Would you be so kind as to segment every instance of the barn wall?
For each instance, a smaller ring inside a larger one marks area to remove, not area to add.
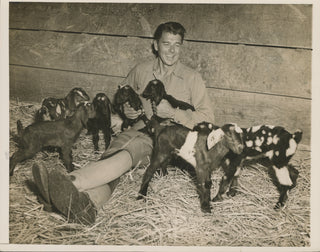
[[[283,125],[292,130],[300,128],[305,132],[303,140],[305,144],[310,142],[311,113],[311,73],[312,39],[311,35],[312,5],[274,5],[170,4],[62,3],[20,3],[9,4],[10,98],[28,101],[41,101],[44,97],[51,96],[63,97],[74,86],[84,87],[92,97],[98,92],[106,92],[111,98],[117,86],[134,65],[153,56],[151,48],[152,35],[158,24],[170,20],[181,22],[187,30],[182,62],[201,73],[204,79],[216,113],[217,124],[222,124],[229,121],[236,122],[243,127],[264,123]]]

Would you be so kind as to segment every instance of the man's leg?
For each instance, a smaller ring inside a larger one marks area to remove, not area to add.
[[[32,168],[35,182],[44,200],[43,205],[49,205],[51,204],[66,217],[68,221],[88,225],[94,224],[98,209],[111,198],[112,193],[119,181],[119,177],[126,171],[130,169],[132,165],[132,160],[130,155],[127,151],[122,150],[109,158],[95,162],[91,165],[89,165],[80,170],[81,179],[85,186],[89,186],[90,189],[83,190],[80,183],[77,184],[73,172],[68,174],[62,169],[57,168],[49,171],[41,165],[35,164]],[[50,210],[47,206],[46,209]],[[87,177],[87,179],[82,179]]]
[[[50,177],[42,181],[36,181],[38,188],[49,188],[41,190],[45,192],[49,191],[50,200],[57,209],[71,221],[86,224],[94,224],[97,211],[101,206],[108,201],[116,185],[119,181],[119,177],[140,161],[151,155],[152,149],[152,140],[148,137],[140,133],[134,135],[129,132],[113,142],[113,148],[111,145],[109,151],[102,156],[107,159],[100,160],[73,172],[67,174],[61,169],[54,169],[48,173],[44,167],[36,165],[34,168],[34,174],[43,174],[47,176],[37,176],[40,177]],[[115,154],[111,155],[109,154],[115,151]]]
[[[89,164],[82,168],[69,173],[70,174],[74,184],[80,191],[84,191],[103,185],[112,181],[118,178],[132,167],[132,160],[131,156],[127,150],[122,150],[106,159],[101,160],[94,162],[89,163]]]

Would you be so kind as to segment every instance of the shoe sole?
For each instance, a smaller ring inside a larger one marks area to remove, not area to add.
[[[65,174],[61,171],[56,169],[51,171],[50,170],[49,185],[50,197],[53,204],[63,215],[67,217],[68,222],[74,222],[86,225],[91,225],[95,223],[97,212],[92,202],[88,196],[85,192],[79,192],[70,179],[68,175]]]
[[[48,179],[48,172],[46,168],[38,165],[38,164],[35,163],[32,168],[32,172],[35,183],[41,195],[42,199],[43,200],[44,200],[46,204],[50,204],[51,203],[49,194]]]

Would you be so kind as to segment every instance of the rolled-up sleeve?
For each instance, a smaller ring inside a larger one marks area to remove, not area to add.
[[[189,79],[190,83],[189,82],[190,88],[191,102],[195,109],[195,111],[189,110],[184,110],[176,109],[174,117],[175,121],[191,129],[192,129],[194,125],[200,122],[205,121],[209,122],[214,123],[213,102],[209,98],[206,87],[202,78],[200,74],[197,73],[193,75],[193,78]]]

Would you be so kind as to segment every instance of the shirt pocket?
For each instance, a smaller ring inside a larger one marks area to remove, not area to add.
[[[188,103],[191,104],[191,95],[190,90],[186,84],[182,82],[184,81],[182,80],[181,80],[174,83],[171,83],[170,87],[168,88],[167,93],[173,96],[175,99],[183,101]]]

